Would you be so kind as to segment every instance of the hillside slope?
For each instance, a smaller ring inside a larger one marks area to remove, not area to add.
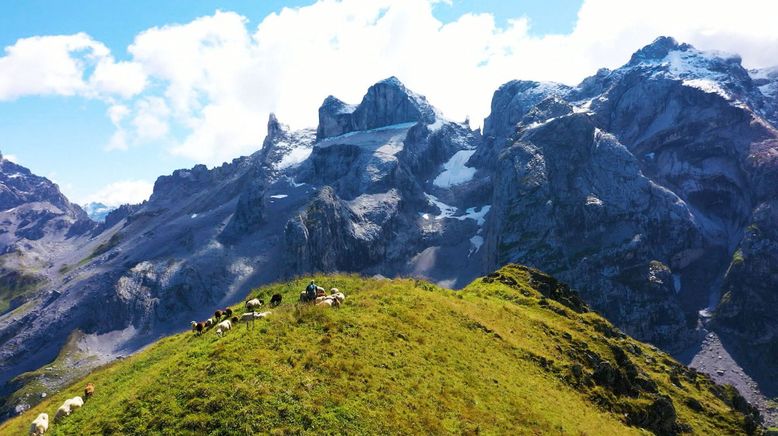
[[[167,337],[135,355],[103,367],[0,427],[0,434],[24,434],[34,416],[45,411],[52,417],[64,399],[80,394],[86,381],[94,382],[98,390],[82,409],[50,427],[50,434],[251,434],[256,432],[409,434],[424,433],[628,434],[655,433],[736,434],[759,431],[753,410],[734,390],[713,384],[708,377],[682,366],[662,352],[625,336],[600,316],[590,311],[568,287],[537,271],[512,264],[467,286],[463,291],[449,291],[419,280],[383,280],[346,276],[317,276],[319,284],[340,289],[348,295],[341,310],[295,305],[296,298],[307,279],[264,287],[252,293],[266,297],[282,292],[285,302],[252,329],[239,325],[221,339],[212,330],[200,336],[187,332]]]

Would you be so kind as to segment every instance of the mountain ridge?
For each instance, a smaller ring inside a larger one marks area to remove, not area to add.
[[[368,279],[357,276],[315,276],[315,282],[343,290],[347,297],[340,310],[296,304],[294,300],[309,278],[273,284],[251,292],[264,298],[280,292],[284,302],[254,326],[237,325],[220,339],[212,329],[199,336],[189,331],[165,338],[137,354],[100,369],[0,427],[0,432],[25,430],[31,417],[43,411],[52,414],[62,399],[80,393],[86,381],[95,384],[95,395],[72,415],[50,425],[52,434],[148,433],[269,432],[317,433],[330,432],[398,434],[457,432],[577,432],[670,435],[689,432],[708,434],[759,434],[758,414],[732,389],[715,385],[708,377],[688,369],[654,348],[633,340],[594,313],[567,286],[534,269],[511,264],[454,292],[417,280]]]
[[[755,295],[767,301],[774,282],[770,272],[774,235],[769,218],[778,168],[773,155],[778,146],[773,116],[776,100],[761,91],[769,88],[770,74],[745,71],[737,57],[706,53],[663,37],[637,52],[630,62],[615,70],[602,69],[576,86],[514,80],[496,89],[483,132],[444,119],[432,106],[393,77],[372,86],[357,106],[328,96],[319,109],[319,128],[291,131],[271,114],[266,139],[258,152],[212,169],[200,165],[158,178],[149,202],[111,212],[102,226],[88,225],[88,231],[72,241],[72,253],[47,265],[47,282],[26,307],[0,317],[0,337],[12,345],[0,351],[1,383],[53,360],[73,329],[81,330],[102,361],[128,353],[204,314],[202,306],[233,304],[250,286],[316,271],[357,271],[370,275],[421,277],[457,289],[481,274],[511,262],[522,262],[554,274],[581,291],[586,301],[627,332],[677,353],[694,344],[712,327],[743,334],[744,348],[753,334],[740,322],[755,314],[768,333],[747,353],[757,360],[769,353],[773,339],[770,309],[745,304],[752,296],[735,274],[747,270],[761,286]],[[729,295],[719,317],[709,318],[719,305],[719,292]],[[738,249],[742,250],[745,269],[731,268]],[[760,242],[745,230],[758,219]]]

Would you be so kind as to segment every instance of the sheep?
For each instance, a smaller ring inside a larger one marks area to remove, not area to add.
[[[208,328],[212,327],[214,323],[213,319],[209,318],[205,321],[205,327]]]
[[[196,322],[195,328],[197,335],[201,335],[206,326],[206,323],[204,322],[198,322],[197,324]]]
[[[214,314],[215,321],[218,322],[221,318],[223,314],[224,313],[220,310],[216,310]]]
[[[95,388],[93,383],[89,382],[91,383],[87,383],[87,384],[84,391],[84,395],[85,401],[89,399],[93,396]],[[197,324],[202,325],[202,322]]]
[[[57,410],[54,419],[55,422],[60,420],[64,417],[68,416],[71,412],[70,403],[69,405],[69,400],[66,400]]]
[[[71,413],[83,406],[84,402],[84,401],[81,396],[76,396],[66,401],[68,402],[70,407]]]
[[[323,288],[319,286],[316,286],[316,295],[317,297],[322,296],[326,296],[326,290]]]
[[[198,323],[195,321],[191,321],[190,326],[191,324],[192,331],[196,331],[196,328]]]
[[[232,324],[230,320],[224,320],[217,325],[217,329],[216,331],[217,335],[221,337],[222,336],[226,333],[226,331],[230,330],[232,326]]]
[[[280,294],[274,294],[271,299],[270,302],[270,306],[272,307],[276,307],[281,304],[282,300],[282,295]]]
[[[227,308],[223,310],[223,311],[227,318],[231,318],[233,314],[233,310],[231,308]]]
[[[44,413],[40,413],[36,418],[31,424],[29,434],[32,435],[41,436],[46,432],[48,428],[49,420],[48,414]]]
[[[345,295],[341,292],[338,291],[338,292],[333,293],[332,297],[333,296],[341,305],[345,300]]]
[[[246,310],[251,310],[253,311],[258,308],[262,306],[262,301],[259,299],[256,298],[246,301],[245,306]]]
[[[316,306],[328,307],[332,307],[333,306],[335,301],[337,301],[337,300],[326,298],[328,299],[323,299],[320,301],[316,302]]]
[[[54,417],[54,421],[58,421],[64,417],[68,416],[76,410],[83,406],[84,401],[81,397],[77,396],[72,398],[65,400],[63,404],[59,407]]]
[[[246,322],[246,327],[248,330],[248,322],[251,322],[252,326],[254,322],[257,318],[264,318],[268,316],[271,312],[268,311],[259,313],[255,312],[251,312],[243,313],[239,318],[234,316],[234,323],[239,321]]]

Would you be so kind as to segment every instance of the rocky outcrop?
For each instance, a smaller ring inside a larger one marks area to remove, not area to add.
[[[670,271],[666,266],[676,254],[702,246],[702,239],[685,204],[672,193],[657,186],[641,174],[637,160],[612,136],[597,129],[592,118],[585,114],[570,114],[522,131],[520,139],[501,155],[496,174],[492,208],[488,225],[486,247],[494,266],[519,259],[572,283],[592,306],[614,320],[629,333],[653,342],[669,345],[682,343],[689,330],[682,310],[675,297],[676,293]]]
[[[349,105],[345,103],[333,96],[327,96],[319,110],[319,120],[316,137],[319,140],[330,137],[338,136],[353,130],[353,113],[356,108],[354,105]]]
[[[317,141],[351,132],[368,130],[403,123],[416,122],[433,123],[436,117],[434,109],[427,103],[426,98],[410,91],[396,77],[390,77],[370,87],[360,104],[356,106],[348,105],[330,95],[319,109],[319,126],[317,130]]]
[[[254,158],[269,168],[279,171],[298,165],[307,159],[311,152],[316,133],[311,129],[305,129],[297,131],[292,131],[285,125],[279,122],[275,115],[271,113],[267,125],[267,135],[263,142],[262,147]],[[327,102],[321,107],[325,107]]]
[[[356,214],[348,205],[338,197],[332,188],[324,187],[302,213],[290,220],[285,227],[285,237],[287,260],[290,271],[320,271],[324,272],[343,271],[360,271],[385,259],[386,242],[384,229]]]
[[[741,343],[748,344],[752,354],[757,354],[755,361],[778,363],[778,328],[775,321],[778,316],[778,295],[775,291],[778,287],[778,200],[773,200],[762,204],[755,210],[752,221],[745,230],[743,238],[732,257],[722,287],[722,296],[715,313],[714,320],[719,327],[738,338]]]
[[[50,254],[38,267],[47,277],[23,307],[0,318],[0,338],[14,345],[0,349],[0,383],[53,357],[41,351],[63,344],[69,332],[77,327],[98,339],[112,334],[111,345],[129,352],[166,329],[185,328],[188,320],[206,316],[215,306],[233,303],[251,287],[286,276],[317,271],[340,271],[425,277],[445,286],[460,287],[479,275],[515,261],[549,272],[577,289],[587,304],[636,337],[676,351],[691,339],[700,311],[723,285],[724,295],[715,323],[736,335],[739,331],[778,365],[778,356],[769,353],[776,327],[771,289],[775,289],[775,188],[778,184],[778,135],[769,115],[775,103],[770,73],[744,71],[738,57],[706,53],[663,37],[635,54],[623,68],[601,70],[575,87],[528,81],[512,81],[497,89],[482,134],[465,123],[448,122],[423,98],[392,77],[370,87],[358,106],[328,96],[320,108],[318,129],[292,131],[271,114],[266,138],[258,152],[211,169],[201,165],[159,178],[149,202],[116,210],[97,228],[44,185],[38,193],[32,175],[2,162],[0,203],[6,204],[0,234],[6,253],[27,250]],[[673,409],[655,394],[642,410],[630,411],[636,424],[662,432],[676,431]],[[646,388],[636,374],[616,374],[599,360],[599,381],[621,396]],[[543,282],[547,296],[578,312],[587,306],[560,283]],[[53,232],[61,236],[57,250],[44,250],[42,245]]]
[[[500,86],[495,92],[492,98],[490,115],[484,120],[483,132],[484,146],[479,148],[472,160],[482,166],[492,167],[500,151],[515,133],[517,125],[532,108],[542,101],[550,97],[560,97],[566,95],[569,91],[569,87],[557,83],[515,80]]]

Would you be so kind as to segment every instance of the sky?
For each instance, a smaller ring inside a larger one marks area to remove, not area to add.
[[[330,94],[356,104],[370,85],[393,74],[455,121],[469,118],[477,127],[488,113],[492,93],[501,84],[513,79],[550,80],[573,85],[602,67],[615,68],[625,63],[633,52],[664,34],[700,48],[740,54],[748,69],[778,65],[778,2],[771,0],[716,1],[686,0],[321,0],[317,1],[99,0],[30,0],[0,3],[0,149],[7,158],[55,181],[70,199],[81,204],[97,201],[112,205],[148,199],[156,177],[200,163],[213,167],[260,148],[270,112],[293,128],[316,127],[318,106]]]

